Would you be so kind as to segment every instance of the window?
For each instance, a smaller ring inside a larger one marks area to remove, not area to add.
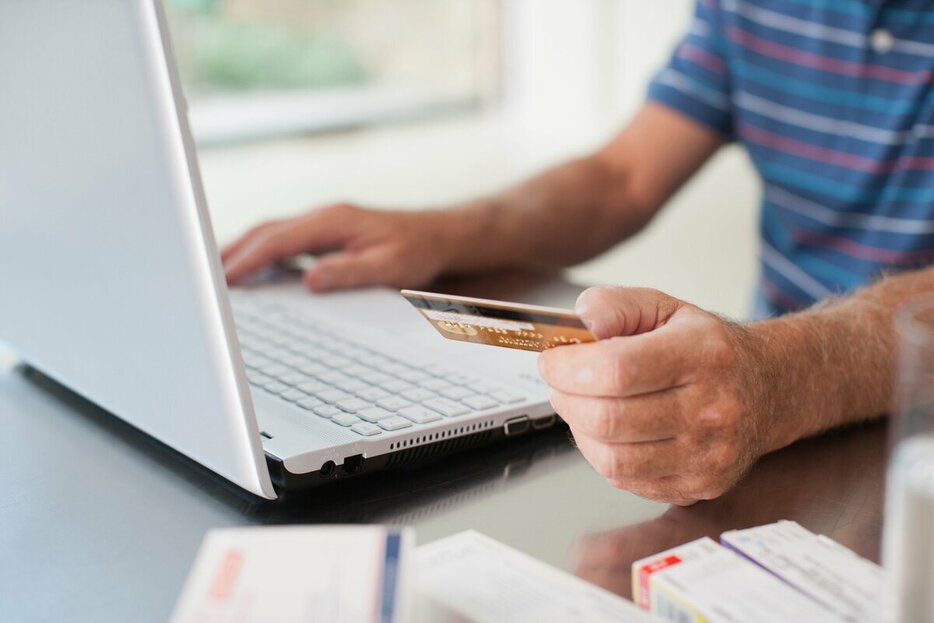
[[[195,134],[202,143],[243,139],[300,131],[327,130],[487,105],[496,99],[500,80],[501,36],[500,0],[166,0],[183,83],[190,101]]]

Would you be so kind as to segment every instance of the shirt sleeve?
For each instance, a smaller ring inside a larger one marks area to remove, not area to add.
[[[690,28],[673,53],[667,65],[655,77],[648,88],[648,100],[661,104],[729,138],[733,138],[733,122],[730,95],[731,81],[721,33],[721,16],[717,0],[697,0],[693,19]]]

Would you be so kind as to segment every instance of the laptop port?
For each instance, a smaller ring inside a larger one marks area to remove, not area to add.
[[[353,474],[358,472],[362,467],[364,460],[363,455],[354,455],[345,458],[343,464],[343,471],[348,474]]]
[[[530,420],[528,416],[520,416],[506,421],[504,424],[504,431],[507,436],[513,436],[520,435],[529,431],[530,427]]]
[[[325,477],[331,476],[335,472],[336,466],[334,462],[329,460],[324,463],[321,467],[319,471],[320,476]]]
[[[551,427],[555,424],[556,418],[555,414],[543,417],[534,419],[531,422],[532,428],[536,430],[541,430],[546,429]]]

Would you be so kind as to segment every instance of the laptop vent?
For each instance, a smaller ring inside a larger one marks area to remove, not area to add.
[[[493,421],[487,421],[453,429],[407,439],[390,444],[390,451],[428,443],[494,427]]]
[[[395,466],[416,461],[436,454],[453,452],[489,442],[494,434],[492,430],[485,431],[457,437],[452,437],[443,433],[425,436],[414,440],[409,440],[409,446],[418,443],[417,439],[422,439],[424,444],[394,453],[390,457],[386,467]],[[443,436],[448,436],[446,440],[431,443],[431,438],[439,438]],[[478,425],[474,428],[490,428],[490,426],[482,426]],[[399,442],[395,447],[402,447],[404,442]],[[456,431],[448,431],[453,435]]]

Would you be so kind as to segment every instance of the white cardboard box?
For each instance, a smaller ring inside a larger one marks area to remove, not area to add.
[[[644,606],[658,619],[675,623],[843,623],[845,619],[830,611],[747,559],[706,537],[633,563],[632,571],[634,600]]]
[[[792,521],[781,521],[776,523],[748,529],[727,532],[721,535],[721,543],[746,557],[847,620],[860,623],[883,620],[881,596],[884,580],[882,567],[859,556],[847,548],[824,536],[815,534]]]

